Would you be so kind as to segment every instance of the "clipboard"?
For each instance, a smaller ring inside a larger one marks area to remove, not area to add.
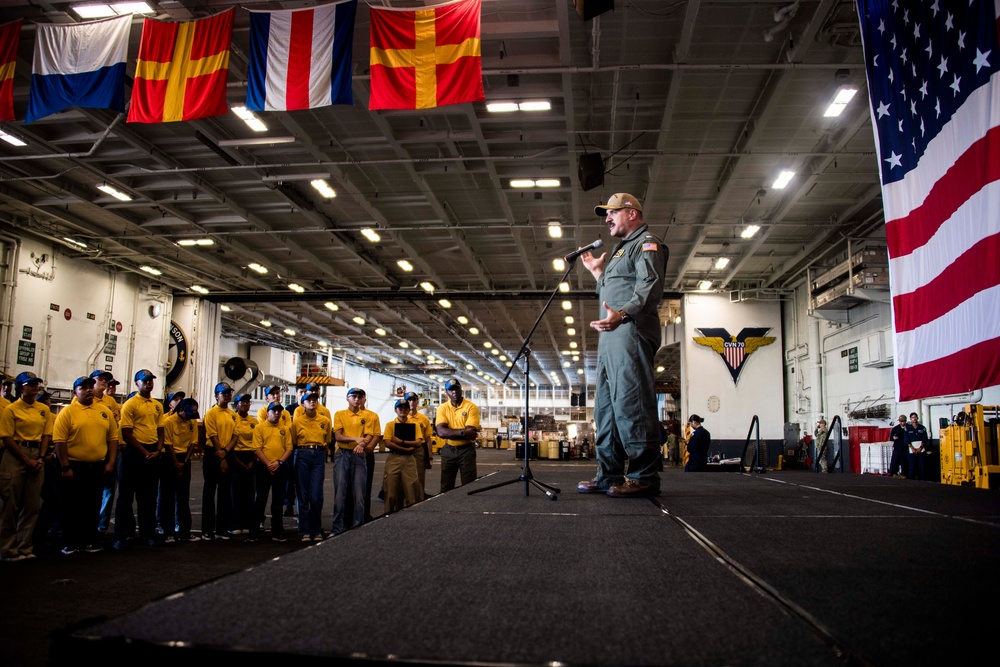
[[[401,423],[397,422],[394,426],[394,435],[401,440],[406,441],[414,441],[417,439],[416,432],[416,424],[412,422]]]

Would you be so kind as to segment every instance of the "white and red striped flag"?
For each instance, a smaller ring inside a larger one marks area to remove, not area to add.
[[[896,395],[899,401],[966,392],[1000,383],[1000,141],[1000,47],[998,43],[998,0],[945,1],[941,0],[857,0],[862,29],[870,100],[882,186],[890,264],[890,277],[895,338]]]
[[[358,0],[348,0],[310,8],[273,11],[250,11],[250,44],[246,107],[255,111],[286,111],[316,108],[333,104],[353,104],[352,81],[352,52],[354,20]]]

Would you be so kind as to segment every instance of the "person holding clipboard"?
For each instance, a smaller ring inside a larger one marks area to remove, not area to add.
[[[388,514],[423,500],[423,492],[419,480],[415,453],[424,447],[424,440],[417,432],[417,422],[409,418],[410,404],[405,398],[396,401],[394,408],[397,418],[386,425],[383,440],[389,451],[384,467],[383,484],[385,513]]]

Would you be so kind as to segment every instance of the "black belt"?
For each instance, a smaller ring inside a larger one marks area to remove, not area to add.
[[[411,456],[415,453],[413,452],[405,452],[394,450],[390,450],[390,453],[397,455],[406,456]]]
[[[328,446],[324,445],[315,444],[312,444],[308,445],[298,445],[297,448],[306,449],[317,449],[321,448],[324,449]]]
[[[15,441],[16,444],[22,447],[32,449],[40,449],[40,441],[22,441],[18,440],[20,441]]]

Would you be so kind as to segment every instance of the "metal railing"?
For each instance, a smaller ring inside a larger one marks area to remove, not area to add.
[[[746,439],[745,444],[741,458],[741,470],[744,472],[754,472],[761,473],[766,472],[766,465],[760,462],[761,442],[759,432],[759,417],[754,414]],[[755,450],[753,460],[748,468],[743,468],[743,462],[746,461],[747,451],[750,445],[752,435],[755,441]]]

